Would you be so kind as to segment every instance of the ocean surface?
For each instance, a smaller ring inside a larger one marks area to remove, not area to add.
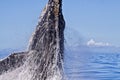
[[[66,80],[120,80],[120,53],[114,53],[110,52],[112,53],[96,52],[88,52],[90,51],[86,52],[77,50],[69,50],[65,52],[64,67],[65,72],[65,76]],[[0,58],[3,58],[9,55],[10,54],[6,53],[4,55],[3,51],[1,54],[0,52]]]
[[[101,53],[95,52],[91,53],[77,52],[70,52],[70,51],[66,53],[65,56],[65,64],[64,62],[65,68],[65,75],[67,79],[68,80],[120,80],[120,53]]]

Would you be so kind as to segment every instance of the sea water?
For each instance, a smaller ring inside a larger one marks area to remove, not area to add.
[[[80,52],[70,52],[70,51],[67,53],[65,53],[65,71],[67,80],[120,80],[120,53],[104,53],[94,52],[86,53],[82,52],[84,53]]]
[[[86,53],[78,51],[70,51],[70,50],[67,52],[65,52],[64,64],[65,76],[66,80],[120,80],[120,53],[112,53],[96,52],[86,52]],[[3,55],[4,54],[0,54],[1,58]]]

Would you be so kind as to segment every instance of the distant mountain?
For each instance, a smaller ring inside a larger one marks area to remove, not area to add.
[[[21,51],[21,49],[13,49],[7,48],[9,49],[4,49],[0,50],[0,59],[4,58],[15,52]]]
[[[120,47],[112,46],[93,46],[83,45],[79,45],[77,46],[72,46],[74,47],[70,46],[71,47],[67,46],[66,45],[66,49],[65,47],[66,51],[69,51],[75,53],[120,53]]]
[[[112,45],[111,43],[99,41],[98,42],[93,39],[91,39],[87,42],[84,42],[87,44],[83,44],[79,42],[81,41],[76,42],[78,41],[74,42],[73,42],[72,46],[70,42],[70,44],[65,44],[65,49],[68,51],[75,53],[75,52],[80,53],[120,53],[120,47],[118,46]]]
[[[9,55],[13,50],[11,49],[2,49],[4,50],[0,50],[0,59],[1,59]]]
[[[62,0],[49,0],[47,4],[42,12],[41,16],[36,29],[34,33],[32,34],[27,52],[23,52],[15,53],[10,55],[6,58],[0,61],[0,80],[64,80],[63,64],[64,52],[64,33],[65,23],[64,18],[62,12]],[[5,53],[8,53],[9,49],[8,52],[6,49],[6,52],[1,52],[2,53],[5,55]]]

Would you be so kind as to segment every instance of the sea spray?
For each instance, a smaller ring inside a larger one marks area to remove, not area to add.
[[[62,80],[63,72],[63,63],[64,39],[64,32],[65,22],[63,18],[61,6],[62,4],[62,0],[49,0],[48,4],[47,4],[42,13],[42,16],[40,17],[40,21],[37,26],[36,30],[33,35],[30,43],[29,50],[29,51],[33,50],[36,52],[32,52],[31,54],[29,54],[28,64],[29,63],[34,67],[31,67],[31,70],[33,70],[32,80],[36,79],[40,80],[51,80],[55,79],[58,80]]]

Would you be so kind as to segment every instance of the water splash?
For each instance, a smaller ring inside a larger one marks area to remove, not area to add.
[[[0,80],[62,80],[64,79],[63,74],[63,64],[64,46],[64,34],[65,22],[62,13],[62,0],[49,0],[48,3],[44,9],[40,17],[40,21],[39,21],[36,29],[32,36],[31,40],[30,38],[30,43],[28,51],[29,51],[26,57],[24,64],[17,68],[12,69],[14,70],[9,70],[1,76],[0,75]],[[9,74],[10,78],[5,78],[5,76],[8,76]]]

